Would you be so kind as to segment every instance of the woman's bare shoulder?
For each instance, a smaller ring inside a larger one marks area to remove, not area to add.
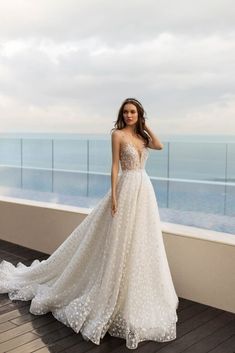
[[[116,130],[113,130],[112,134],[112,138],[118,139],[122,139],[122,138],[124,135],[123,131],[119,129],[114,129]]]
[[[117,143],[119,146],[120,149],[125,142],[125,133],[121,130],[123,129],[117,129],[113,131],[112,135],[112,139],[113,143]]]

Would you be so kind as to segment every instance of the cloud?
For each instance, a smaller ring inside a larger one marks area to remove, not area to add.
[[[95,36],[108,44],[122,45],[126,42],[130,43],[153,38],[160,33],[167,31],[174,33],[188,33],[204,35],[210,33],[219,33],[229,31],[234,28],[234,4],[232,0],[210,0],[206,1],[200,0],[196,2],[182,0],[175,2],[171,0],[128,0],[124,2],[113,2],[106,0],[49,0],[32,1],[22,0],[13,0],[9,2],[0,2],[1,37],[6,39],[13,38],[50,38],[56,42],[85,39]]]
[[[134,96],[142,101],[153,127],[157,126],[161,133],[205,133],[213,124],[213,130],[231,134],[231,128],[235,131],[234,108],[235,40],[235,31],[233,25],[235,18],[232,1],[217,1],[197,2],[147,1],[126,0],[125,5],[108,1],[76,1],[52,0],[39,2],[19,1],[0,4],[0,21],[1,25],[0,44],[0,111],[2,131],[39,131],[46,131],[107,132],[112,127],[120,104],[125,97]],[[229,122],[219,129],[220,124],[217,117],[222,113]],[[94,122],[100,121],[99,127]],[[211,123],[216,119],[216,125]]]
[[[188,134],[200,132],[206,134],[232,134],[234,131],[235,102],[235,96],[225,95],[219,101],[211,103],[206,104],[201,107],[196,107],[188,111],[187,114],[179,119],[171,118],[166,121],[161,120],[161,124],[163,131],[165,128],[165,133],[167,133],[167,127],[170,125],[175,134]]]

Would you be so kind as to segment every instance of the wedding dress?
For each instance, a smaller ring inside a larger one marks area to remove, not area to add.
[[[9,262],[4,260],[0,263],[0,293],[8,293],[10,300],[31,300],[30,312],[35,315],[41,315],[51,311],[53,316],[67,326],[72,328],[76,333],[80,332],[85,340],[89,340],[98,345],[106,333],[126,340],[126,348],[135,349],[140,341],[151,340],[161,342],[172,340],[176,338],[176,323],[178,319],[176,311],[179,301],[172,280],[164,246],[157,202],[152,184],[145,168],[145,163],[148,157],[149,151],[145,146],[140,152],[133,143],[127,141],[122,144],[120,154],[121,174],[119,173],[117,181],[117,211],[113,217],[111,213],[111,188],[81,223],[59,247],[45,260],[40,261],[36,258],[29,267],[20,262],[15,266]]]

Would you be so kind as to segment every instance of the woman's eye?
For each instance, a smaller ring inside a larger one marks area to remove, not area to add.
[[[133,110],[134,111],[130,111],[131,114],[135,114],[137,112]],[[128,111],[124,111],[123,113],[126,114],[128,114]]]

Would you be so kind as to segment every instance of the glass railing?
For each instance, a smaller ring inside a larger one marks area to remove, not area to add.
[[[108,190],[110,186],[111,154],[111,147],[110,140],[60,139],[12,139],[0,138],[0,194],[10,196],[62,203],[84,207],[94,207],[99,200]],[[211,229],[223,231],[235,234],[235,143],[195,142],[163,142],[165,149],[158,151],[149,149],[149,157],[146,166],[146,170],[151,179],[156,195],[162,220],[170,222],[196,226]]]

